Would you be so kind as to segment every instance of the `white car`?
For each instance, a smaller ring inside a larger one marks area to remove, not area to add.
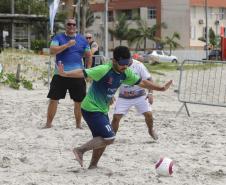
[[[163,62],[171,62],[176,63],[178,62],[178,58],[176,56],[170,55],[164,51],[162,50],[154,50],[150,52],[150,53],[143,56],[145,61],[156,62],[160,63]]]

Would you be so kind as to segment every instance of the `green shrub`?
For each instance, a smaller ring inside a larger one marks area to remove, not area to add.
[[[42,51],[42,49],[47,47],[47,41],[45,40],[32,40],[31,43],[31,49],[35,51],[37,54],[38,51]]]
[[[22,79],[21,82],[24,88],[29,89],[27,90],[32,90],[33,89],[33,85],[31,81],[24,79]]]
[[[23,77],[21,81],[19,81],[17,80],[15,74],[11,73],[5,73],[7,74],[0,73],[0,83],[2,83],[9,86],[10,87],[14,89],[19,89],[21,84],[23,85],[23,87],[29,90],[32,90],[33,89],[33,85],[31,81],[27,80],[24,78]]]

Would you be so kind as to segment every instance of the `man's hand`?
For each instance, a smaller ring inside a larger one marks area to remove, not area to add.
[[[57,66],[59,75],[65,77],[66,75],[66,73],[64,71],[64,65],[60,62],[62,61],[59,61]]]
[[[166,91],[171,85],[173,81],[171,80],[167,82],[163,87],[163,91]]]
[[[69,40],[67,44],[68,47],[70,47],[76,44],[76,41],[74,40]]]
[[[152,104],[153,104],[153,94],[149,94],[148,92],[148,96],[147,94],[146,99],[148,99],[149,103]]]

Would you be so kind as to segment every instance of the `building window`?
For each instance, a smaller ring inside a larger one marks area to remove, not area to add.
[[[213,18],[214,13],[213,12],[213,8],[211,7],[209,7],[207,11],[208,13],[208,18],[211,19]]]
[[[219,8],[219,20],[223,20],[225,16],[225,13],[226,9],[224,8]]]
[[[114,20],[113,11],[109,11],[108,14],[108,20],[109,22],[113,22]]]
[[[207,37],[207,32],[206,27],[203,27],[203,38],[206,39],[207,38],[206,35]],[[209,29],[208,27],[207,29]]]
[[[134,19],[140,18],[140,9],[132,9],[128,10],[121,10],[116,13],[118,14],[121,15],[119,14],[124,14],[127,18],[127,20],[136,20]]]
[[[148,10],[148,19],[156,19],[156,8],[154,7],[149,7]]]

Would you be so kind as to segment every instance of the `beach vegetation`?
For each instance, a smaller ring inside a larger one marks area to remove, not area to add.
[[[25,88],[29,90],[32,90],[33,89],[33,85],[31,81],[28,80],[24,77],[20,80],[17,79],[15,74],[13,73],[8,73],[4,74],[3,71],[0,75],[0,83],[5,84],[3,85],[8,85],[10,87],[14,89],[19,89],[21,85]]]

